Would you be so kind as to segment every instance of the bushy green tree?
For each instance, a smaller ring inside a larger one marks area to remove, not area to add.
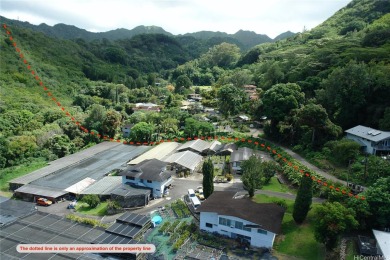
[[[243,103],[244,103],[245,99],[245,92],[240,88],[238,88],[230,84],[222,86],[219,90],[217,94],[219,101],[219,110],[226,118],[237,114],[241,111]]]
[[[293,217],[296,223],[301,224],[305,219],[311,207],[312,201],[312,195],[313,193],[312,189],[313,184],[312,180],[310,176],[302,176],[300,184],[294,204],[293,213]]]
[[[154,126],[145,122],[140,122],[133,126],[130,133],[130,138],[132,141],[139,142],[150,142],[152,139],[152,135],[154,132]]]
[[[291,110],[299,108],[303,103],[305,95],[301,90],[300,86],[295,83],[280,84],[282,83],[273,86],[268,90],[264,92],[262,97],[263,107],[263,113],[271,119],[271,132],[277,133],[277,124],[285,118],[289,114]]]
[[[334,248],[337,244],[339,238],[342,233],[355,228],[359,225],[355,218],[355,213],[353,209],[346,208],[341,204],[337,202],[329,203],[331,202],[325,202],[325,203],[317,207],[315,211],[314,221],[315,225],[314,230],[315,239],[319,242],[324,243],[327,249],[330,250]]]
[[[203,164],[202,170],[203,176],[203,189],[204,195],[206,199],[213,193],[214,189],[214,181],[213,183],[214,177],[214,166],[212,161],[211,158],[208,158]]]
[[[245,188],[248,192],[250,197],[253,197],[256,189],[261,189],[264,183],[262,179],[263,177],[263,172],[261,166],[261,160],[255,156],[251,156],[248,160],[244,161],[241,163],[242,175],[241,179]]]
[[[102,125],[103,133],[108,136],[112,138],[115,136],[117,130],[120,125],[122,117],[121,114],[116,111],[112,110],[109,111],[108,110],[102,123]]]
[[[100,200],[98,196],[99,195],[93,194],[88,194],[84,196],[83,195],[82,201],[88,204],[90,208],[95,208],[100,204]]]
[[[368,218],[368,222],[371,227],[380,229],[390,226],[390,176],[384,178],[380,178],[370,187],[362,194],[366,197],[367,203],[369,204],[370,212],[373,214]]]

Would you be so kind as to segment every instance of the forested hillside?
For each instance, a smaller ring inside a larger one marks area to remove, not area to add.
[[[130,39],[68,40],[53,38],[15,23],[8,27],[25,57],[49,89],[77,120],[90,130],[112,137],[122,138],[120,127],[126,124],[137,124],[135,135],[128,137],[148,141],[157,138],[215,133],[212,124],[204,119],[205,115],[198,106],[190,107],[188,112],[180,111],[181,102],[190,93],[196,92],[202,95],[202,105],[220,110],[220,115],[209,116],[212,122],[234,126],[233,117],[244,112],[254,120],[260,120],[266,116],[269,120],[264,129],[267,137],[289,145],[298,145],[297,149],[321,150],[330,141],[339,139],[345,129],[359,124],[390,131],[390,1],[355,0],[316,28],[273,43],[260,44],[243,54],[238,45],[224,38],[195,39],[191,36],[174,37],[162,34],[139,34]],[[51,160],[76,151],[99,141],[98,138],[83,133],[44,93],[23,64],[4,29],[0,32],[0,167],[10,167],[27,163],[33,160]],[[138,102],[153,102],[161,106],[162,112],[134,112],[134,104]],[[242,89],[245,84],[256,84],[259,99],[250,100]],[[237,124],[236,131],[246,132],[247,126]],[[196,87],[204,85],[211,86],[205,89]]]

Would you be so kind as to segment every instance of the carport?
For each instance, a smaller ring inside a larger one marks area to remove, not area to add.
[[[35,201],[37,197],[44,197],[54,202],[60,199],[65,195],[69,193],[63,190],[49,187],[44,187],[32,184],[27,184],[15,190],[15,196],[28,201]]]

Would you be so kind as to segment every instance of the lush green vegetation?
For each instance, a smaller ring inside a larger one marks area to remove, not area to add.
[[[86,203],[79,202],[76,207],[76,211],[83,214],[88,215],[103,216],[107,214],[107,202],[103,202],[98,205],[95,207],[88,206],[90,205]]]
[[[309,212],[305,222],[301,225],[296,224],[292,216],[294,204],[294,200],[285,199],[281,199],[258,194],[254,196],[254,201],[258,203],[263,203],[274,202],[285,205],[286,209],[287,209],[282,222],[282,230],[283,234],[275,243],[274,248],[277,252],[304,259],[323,259],[325,255],[324,247],[315,240],[313,232],[314,228],[313,211],[319,204],[312,204],[313,209],[312,208]]]

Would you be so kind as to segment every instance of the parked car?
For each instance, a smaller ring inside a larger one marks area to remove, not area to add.
[[[198,188],[196,191],[196,193],[195,193],[197,197],[201,200],[204,200],[205,198],[203,193],[203,189],[202,188]]]
[[[37,205],[45,206],[49,206],[52,205],[53,202],[45,198],[38,198],[37,201]]]

